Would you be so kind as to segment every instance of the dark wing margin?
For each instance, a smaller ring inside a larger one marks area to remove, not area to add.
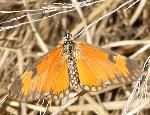
[[[63,55],[63,51],[61,46],[58,46],[47,53],[41,58],[32,66],[17,78],[16,79],[12,84],[10,87],[9,92],[9,97],[13,99],[14,100],[21,102],[27,102],[36,100],[45,96],[49,95],[52,97],[56,96],[59,97],[59,96],[61,97],[64,92],[68,90],[69,86],[68,81],[69,83],[69,79],[67,75],[67,65],[65,59]],[[59,80],[61,75],[59,74],[64,74],[65,76],[64,81],[65,79],[66,83],[63,88],[59,89],[58,87],[55,93],[54,90],[53,86],[57,87],[59,86],[57,85],[61,86],[60,82],[55,80],[55,79]],[[62,73],[59,73],[60,72]]]
[[[136,62],[124,56],[103,50],[104,49],[97,48],[91,45],[90,44],[77,42],[76,48],[77,50],[76,61],[79,74],[79,78],[81,85],[85,90],[92,91],[100,91],[101,89],[111,85],[124,84],[129,83],[136,80],[139,76],[141,71],[140,67],[136,64]]]

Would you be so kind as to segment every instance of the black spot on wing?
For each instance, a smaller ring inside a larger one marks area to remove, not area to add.
[[[109,61],[115,64],[117,62],[113,59],[115,58],[113,57],[117,55],[113,53],[108,53],[108,57]]]
[[[35,79],[34,78],[37,74],[37,69],[35,67],[30,70],[32,73],[31,79]]]

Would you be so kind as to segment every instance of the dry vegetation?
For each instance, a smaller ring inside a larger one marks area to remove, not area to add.
[[[30,65],[38,58],[45,53],[49,49],[55,47],[62,38],[62,28],[68,32],[74,35],[78,33],[82,29],[94,21],[117,8],[120,5],[126,2],[125,0],[106,0],[106,1],[94,4],[90,6],[80,8],[76,6],[77,10],[72,12],[64,13],[54,16],[50,18],[44,19],[38,22],[26,24],[9,30],[4,30],[0,32],[0,97],[2,98],[8,93],[9,87],[16,77],[20,74]],[[146,0],[141,0],[126,11],[123,10],[127,8],[134,2],[132,2],[114,13],[110,16],[106,17],[93,26],[79,38],[79,40],[87,42],[97,46],[100,46],[119,53],[126,56],[130,56],[139,63],[140,67],[149,56],[150,38],[150,1]],[[120,115],[125,104],[125,103],[134,87],[134,84],[124,85],[112,87],[99,93],[89,93],[83,96],[73,104],[66,109],[60,114],[71,115],[93,115],[97,114],[104,115]],[[55,14],[57,12],[43,13],[39,9],[43,6],[55,6],[50,4],[59,2],[64,3],[73,3],[77,0],[31,0],[0,0],[0,11],[22,11],[20,12],[8,13],[0,12],[0,18],[1,27],[16,25],[24,22],[33,20],[41,18]],[[26,105],[10,101],[6,101],[0,111],[0,115],[7,115],[11,114],[20,115],[27,115],[39,114],[39,111],[33,111],[36,110],[40,110],[43,111],[43,107],[37,105],[37,102],[32,102]],[[37,10],[30,13],[35,15],[29,15],[21,19],[18,19],[8,23],[1,23],[23,15],[27,13],[21,10],[29,9]],[[48,111],[46,114],[58,109],[59,102],[54,102],[51,106],[48,107]],[[140,115],[149,115],[149,110],[150,104],[148,104],[145,109],[140,112]],[[141,53],[135,53],[138,55],[131,55],[138,51]],[[46,101],[42,106],[46,106]],[[44,3],[49,3],[46,5],[42,4]],[[149,92],[149,84],[148,86],[148,94]]]

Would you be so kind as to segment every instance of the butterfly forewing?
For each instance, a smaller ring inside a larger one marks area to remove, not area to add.
[[[27,102],[35,100],[49,95],[53,99],[64,97],[68,91],[70,87],[70,79],[72,80],[71,85],[75,87],[79,85],[84,89],[88,91],[99,91],[103,88],[110,85],[121,84],[130,82],[134,80],[138,77],[140,73],[140,68],[132,60],[120,55],[97,48],[86,43],[83,43],[71,41],[61,42],[57,47],[50,51],[44,56],[35,64],[21,75],[21,76],[17,78],[10,88],[10,97],[15,100],[23,102]]]
[[[68,89],[69,87],[69,79],[67,65],[67,61],[63,54],[62,46],[59,46],[50,51],[40,59],[30,68],[17,78],[11,86],[9,92],[10,97],[15,100],[18,101],[23,102],[27,102],[35,100],[43,97],[49,95],[53,98],[62,97]]]
[[[108,52],[102,49],[98,48],[95,47],[85,43],[82,43],[78,42],[76,46],[77,48],[77,52],[78,52],[76,56],[76,61],[79,74],[79,78],[81,86],[83,86],[84,89],[91,91],[95,91],[100,90],[105,87],[109,85],[121,84],[130,82],[136,80],[140,73],[140,68],[132,60],[120,55],[112,53],[113,52]]]

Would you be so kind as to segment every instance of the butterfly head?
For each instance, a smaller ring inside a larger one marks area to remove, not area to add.
[[[63,38],[64,41],[70,41],[74,40],[74,37],[71,35],[73,34],[67,33],[66,32]]]

